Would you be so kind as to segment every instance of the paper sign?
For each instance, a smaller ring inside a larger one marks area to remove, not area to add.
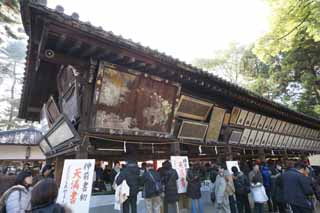
[[[82,159],[80,160],[65,160],[64,165],[62,177],[57,202],[58,203],[67,207],[72,212],[81,213],[85,213],[89,212],[89,205],[91,196],[93,177],[94,170],[95,164],[95,159]]]
[[[240,168],[238,164],[238,161],[226,161],[227,168],[230,173],[233,174],[232,170],[231,170],[234,166],[238,168],[238,171],[240,171]]]
[[[178,174],[179,179],[177,180],[178,192],[179,193],[186,193],[187,189],[187,179],[186,181],[187,174],[187,170],[189,167],[189,161],[187,156],[171,156],[170,161],[171,159],[172,167],[172,168],[176,170]]]

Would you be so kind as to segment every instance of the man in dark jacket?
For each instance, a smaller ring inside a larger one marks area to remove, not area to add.
[[[313,206],[312,202],[308,199],[308,196],[312,196],[313,192],[311,185],[307,177],[306,178],[303,174],[306,167],[304,163],[302,162],[299,162],[295,163],[294,168],[291,168],[282,175],[283,180],[283,184],[284,200],[289,204],[290,204],[293,211],[293,213],[312,213],[313,211]]]
[[[177,211],[177,202],[179,198],[178,197],[178,192],[177,185],[178,175],[175,169],[173,169],[171,164],[168,160],[163,163],[163,168],[161,172],[162,176],[161,177],[162,182],[165,187],[164,206],[164,212],[167,213],[172,213]]]
[[[201,177],[200,179],[201,173],[200,165],[196,164],[189,169],[187,175],[188,186],[187,187],[187,195],[192,201],[192,213],[196,213],[196,203],[198,204],[198,208],[200,213],[203,213],[203,208],[201,200],[201,190],[200,192],[201,184]]]
[[[159,173],[154,170],[152,164],[147,164],[146,169],[147,170],[143,173],[142,180],[144,187],[145,199],[147,211],[149,213],[160,213],[160,209],[161,201],[160,195],[162,191],[162,188],[161,181]]]
[[[271,200],[271,171],[266,163],[263,163],[262,170],[261,168],[261,172],[263,179],[263,184],[265,188],[267,196],[268,196],[268,206],[269,212],[272,212],[273,210],[273,208]]]
[[[128,160],[126,167],[122,170],[116,180],[116,185],[120,185],[125,179],[130,189],[130,195],[127,200],[123,203],[123,212],[125,213],[129,213],[130,205],[131,207],[131,213],[137,213],[137,195],[139,191],[140,178],[139,173],[140,175],[140,170],[138,166],[136,161],[130,160]]]
[[[233,177],[234,181],[235,191],[237,203],[238,212],[241,213],[251,213],[251,210],[249,201],[248,197],[248,193],[250,193],[250,184],[248,178],[242,172],[238,170],[238,168],[234,166],[233,168],[232,166]]]

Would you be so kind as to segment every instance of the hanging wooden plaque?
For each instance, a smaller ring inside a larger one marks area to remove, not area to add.
[[[242,131],[234,130],[231,132],[231,135],[229,139],[229,142],[227,143],[232,144],[238,144],[240,141],[242,133]]]
[[[203,141],[207,131],[208,126],[207,124],[199,123],[200,122],[186,121],[184,120],[182,123],[178,136],[178,138],[182,139],[186,139]]]
[[[218,141],[219,136],[225,113],[225,109],[217,107],[214,107],[212,112],[210,121],[206,137],[206,141]]]
[[[268,117],[267,118],[264,125],[263,129],[265,130],[269,130],[269,127],[272,120],[272,118]]]
[[[294,137],[292,144],[292,148],[297,149],[298,145],[298,138],[296,137]]]
[[[225,113],[225,115],[223,121],[223,125],[225,126],[229,125],[229,122],[231,114],[229,113]]]
[[[262,141],[265,145],[266,143],[266,147],[270,148],[272,144],[273,138],[274,140],[275,134],[273,133],[265,133]]]
[[[245,144],[243,145],[247,144],[247,142],[249,138],[251,131],[250,129],[244,129],[243,133],[241,137],[240,144]]]
[[[270,135],[270,133],[268,132],[263,132],[263,136],[261,140],[260,146],[263,147],[265,147],[267,145],[268,139]]]
[[[297,131],[297,136],[301,137],[302,135],[303,127],[299,125],[298,132]]]
[[[231,114],[230,123],[231,124],[236,124],[237,121],[240,113],[241,111],[241,109],[237,107],[233,107]]]
[[[296,135],[297,125],[295,124],[293,124],[293,128],[291,134],[291,135],[295,136]]]
[[[58,107],[53,97],[51,95],[48,101],[47,100],[46,108],[49,120],[49,126],[50,126],[59,118],[60,114],[59,108]]]
[[[248,145],[252,146],[253,145],[258,131],[256,130],[252,130],[249,138],[247,144]]]
[[[245,110],[241,110],[240,114],[237,121],[237,125],[239,125],[243,126],[248,113],[249,112]]]
[[[288,148],[288,146],[289,136],[285,136],[284,139],[284,141],[281,146],[283,148]]]
[[[281,124],[281,120],[277,120],[277,122],[273,131],[273,132],[277,132],[276,133],[279,131]]]
[[[275,134],[275,135],[272,142],[271,146],[273,147],[277,147],[277,146],[280,136],[279,134]]]
[[[249,112],[245,121],[244,126],[251,126],[251,124],[254,118],[255,114],[256,113],[250,112]]]
[[[253,128],[257,128],[259,121],[261,117],[261,115],[259,114],[255,114],[254,118],[251,124],[252,129]]]
[[[289,135],[292,135],[295,125],[293,123],[292,125],[291,123],[290,128],[288,132]]]
[[[283,146],[284,141],[285,137],[284,135],[280,135],[279,140],[277,146],[278,148],[279,146],[279,148]]]
[[[262,129],[264,126],[264,124],[266,120],[266,116],[261,116],[261,117],[258,124],[257,128],[260,129]]]
[[[263,136],[264,132],[263,131],[259,131],[257,134],[257,135],[254,142],[254,146],[261,146],[262,144],[261,143]]]
[[[291,124],[287,122],[285,128],[283,130],[283,134],[288,134],[288,129],[289,129]]]
[[[79,87],[76,81],[75,81],[64,94],[62,97],[62,99],[61,104],[63,113],[67,116],[72,123],[76,123],[80,116],[80,104]]]
[[[177,109],[176,115],[182,117],[187,118],[204,121],[205,120],[207,120],[208,115],[210,111],[212,108],[213,104],[200,100],[193,98],[188,96],[182,95],[179,102]]]
[[[286,127],[287,122],[284,121],[283,120],[279,130],[279,133],[283,133],[284,131],[285,125]]]
[[[307,128],[303,127],[303,129],[301,133],[302,137],[306,137],[306,134]]]
[[[287,148],[290,148],[288,149],[292,148],[293,139],[295,139],[291,136],[290,136],[288,141]]]
[[[278,120],[274,118],[273,120],[272,118],[272,120],[269,127],[269,131],[272,131],[270,132],[274,131],[277,121]]]

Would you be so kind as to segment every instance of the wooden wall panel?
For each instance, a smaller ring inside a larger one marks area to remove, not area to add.
[[[210,140],[217,141],[218,141],[219,136],[225,113],[225,109],[217,107],[214,107],[212,112],[211,117],[209,124],[208,130],[207,132],[206,141],[212,141]]]

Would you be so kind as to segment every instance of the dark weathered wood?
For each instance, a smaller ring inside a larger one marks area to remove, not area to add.
[[[49,58],[47,57],[43,54],[40,55],[40,59],[44,61],[59,65],[70,65],[68,64],[76,65],[82,67],[86,67],[88,63],[87,62],[74,57],[65,55],[60,53],[55,52],[53,58]]]
[[[63,170],[64,160],[64,156],[59,156],[55,158],[55,170],[54,175],[56,182],[58,186],[59,187],[61,183],[62,174]]]

